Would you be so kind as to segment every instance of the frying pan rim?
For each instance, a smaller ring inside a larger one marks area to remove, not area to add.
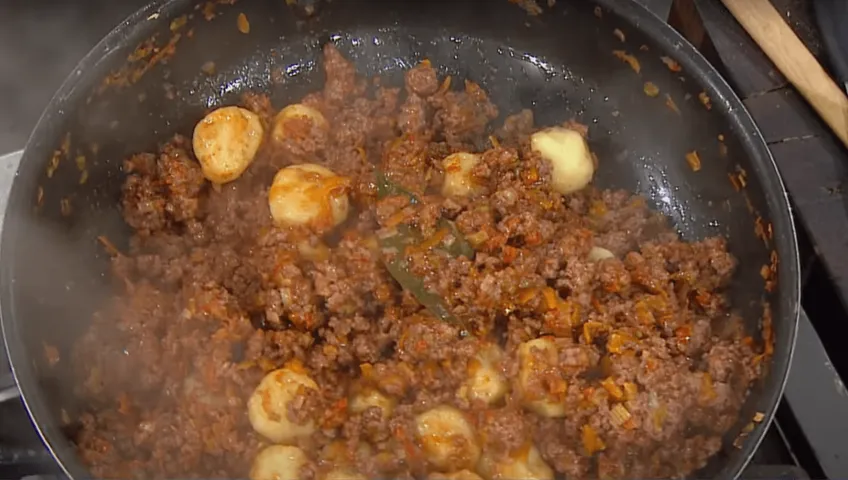
[[[24,147],[22,157],[15,175],[4,215],[4,227],[0,241],[0,278],[4,287],[0,293],[0,330],[3,334],[5,349],[22,401],[34,428],[64,475],[71,479],[87,477],[87,472],[72,449],[71,442],[51,425],[45,425],[38,419],[48,418],[48,409],[42,398],[43,392],[35,383],[32,368],[26,357],[28,353],[22,343],[9,340],[19,338],[14,304],[12,268],[10,268],[14,254],[15,243],[7,240],[12,234],[10,226],[15,219],[13,205],[19,205],[16,194],[23,169],[36,169],[28,154],[41,140],[39,133],[62,116],[61,107],[65,101],[73,97],[77,88],[92,83],[93,79],[88,72],[114,52],[125,46],[128,40],[151,28],[148,20],[155,19],[154,15],[166,9],[175,9],[191,3],[191,0],[151,0],[149,3],[129,15],[98,42],[78,63],[65,79],[41,114]]]
[[[765,417],[748,436],[739,459],[725,466],[721,471],[732,471],[734,480],[740,477],[764,439],[766,430],[771,424],[786,386],[795,348],[801,304],[800,259],[797,235],[788,193],[777,165],[758,126],[740,98],[712,64],[684,37],[646,7],[637,1],[623,2],[616,0],[593,0],[598,4],[614,12],[661,46],[691,74],[707,87],[715,101],[717,93],[725,106],[724,117],[731,125],[735,124],[740,129],[737,133],[762,185],[763,193],[773,215],[770,220],[778,233],[775,237],[775,248],[779,253],[778,278],[780,292],[786,290],[790,297],[780,296],[775,302],[793,307],[782,313],[792,325],[781,339],[783,344],[774,346],[782,354],[773,356],[769,376],[779,375],[780,381],[773,390],[762,392],[766,405]]]
[[[744,150],[757,170],[755,174],[761,182],[776,231],[775,242],[781,261],[778,267],[780,287],[790,298],[781,297],[777,301],[794,308],[782,314],[793,325],[781,336],[780,355],[775,355],[770,375],[780,375],[780,383],[772,391],[763,393],[767,404],[766,417],[746,441],[740,459],[725,466],[723,471],[732,470],[734,479],[739,476],[764,438],[765,430],[771,422],[785,387],[794,351],[800,305],[800,264],[796,234],[788,194],[779,171],[759,129],[742,102],[725,80],[694,46],[661,19],[636,1],[594,0],[598,4],[614,12],[662,47],[665,51],[679,62],[727,106],[723,115],[728,122],[739,129],[736,133],[742,138]],[[0,242],[0,278],[4,287],[0,293],[0,327],[3,333],[6,352],[24,404],[36,430],[64,474],[71,478],[84,478],[86,472],[66,437],[55,430],[53,425],[44,425],[38,420],[48,418],[47,409],[27,358],[27,352],[22,343],[9,341],[19,338],[13,294],[12,264],[15,248],[10,228],[4,228]],[[27,142],[5,212],[4,225],[11,225],[15,220],[12,207],[24,201],[15,191],[20,190],[18,178],[24,169],[35,170],[35,159],[29,160],[28,153],[43,140],[41,133],[61,116],[60,110],[65,101],[73,97],[77,88],[92,83],[92,76],[86,73],[108,57],[112,51],[124,46],[127,41],[150,29],[150,16],[165,9],[180,9],[191,0],[154,0],[127,17],[88,52],[64,81],[42,113]]]

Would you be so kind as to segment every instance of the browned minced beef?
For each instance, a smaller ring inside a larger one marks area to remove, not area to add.
[[[155,153],[142,153],[127,159],[122,203],[125,220],[135,231],[129,249],[113,259],[121,293],[101,309],[74,351],[80,397],[88,406],[75,442],[94,476],[116,478],[245,477],[256,454],[267,442],[252,430],[245,403],[265,373],[297,359],[320,388],[298,396],[287,414],[292,421],[316,421],[317,432],[300,446],[311,460],[303,475],[321,477],[325,452],[340,448],[350,452],[354,468],[369,477],[420,478],[433,472],[414,437],[413,416],[438,404],[449,404],[466,412],[488,457],[498,459],[535,445],[547,464],[569,478],[682,477],[701,467],[717,449],[759,372],[751,339],[745,337],[723,294],[737,263],[720,237],[686,244],[640,198],[622,191],[587,189],[564,197],[549,188],[551,165],[529,149],[529,137],[536,129],[531,111],[517,112],[498,127],[489,124],[499,113],[478,84],[439,78],[427,61],[406,73],[404,90],[367,81],[330,45],[324,49],[325,88],[301,100],[324,114],[331,128],[325,131],[306,125],[282,145],[267,138],[250,168],[236,181],[216,188],[207,183],[185,137],[175,137]],[[303,229],[275,226],[266,199],[276,169],[303,161],[321,164],[350,179],[351,214],[346,222],[321,238]],[[559,356],[527,390],[564,386],[565,417],[545,418],[524,408],[516,387],[501,401],[489,406],[460,394],[475,356],[486,341],[503,349],[502,374],[512,386],[518,381],[518,345],[542,335],[553,336]],[[437,249],[408,252],[408,265],[469,330],[438,320],[395,281],[384,267],[378,237],[397,222],[414,224],[426,238],[440,233],[440,219],[450,219],[475,248],[474,258],[452,257]],[[482,160],[471,172],[479,189],[473,198],[443,198],[438,194],[444,157],[458,151],[477,152]],[[374,407],[355,414],[346,410],[348,396],[363,386],[377,389],[397,403],[389,415]],[[400,195],[377,199],[375,171],[419,196],[416,203]],[[268,126],[279,107],[262,95],[248,94],[241,105],[255,111]],[[608,248],[615,256],[597,262],[587,259],[592,247]],[[614,421],[612,410],[629,412],[627,422]]]

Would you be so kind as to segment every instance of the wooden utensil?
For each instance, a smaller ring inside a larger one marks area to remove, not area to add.
[[[845,93],[825,71],[768,0],[722,0],[725,6],[783,74],[806,99],[844,144],[848,148],[848,98]]]

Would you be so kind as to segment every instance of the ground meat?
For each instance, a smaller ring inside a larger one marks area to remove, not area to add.
[[[430,103],[434,105],[437,109],[434,120],[434,126],[437,130],[441,130],[449,145],[458,148],[472,144],[483,136],[486,131],[489,121],[497,117],[498,113],[497,107],[489,101],[487,94],[475,83],[466,80],[464,92],[447,91],[442,95],[433,97]]]
[[[564,197],[550,189],[550,164],[528,146],[536,127],[529,109],[508,116],[500,129],[490,124],[499,111],[477,84],[439,77],[427,61],[406,72],[403,89],[359,78],[352,64],[329,43],[324,49],[325,88],[300,100],[325,115],[330,130],[294,120],[292,138],[280,143],[266,138],[252,164],[238,180],[214,187],[206,181],[185,137],[175,136],[154,153],[141,153],[126,159],[121,203],[125,221],[134,231],[128,250],[113,258],[112,268],[120,293],[100,308],[72,354],[79,401],[88,407],[78,418],[77,448],[94,476],[114,478],[245,477],[257,452],[269,443],[253,430],[244,406],[264,375],[279,368],[296,368],[319,386],[299,390],[287,405],[286,418],[301,425],[313,423],[316,431],[297,442],[309,459],[301,475],[319,479],[338,464],[370,478],[424,478],[436,473],[417,434],[416,416],[440,404],[460,409],[487,459],[521,458],[532,446],[558,475],[570,478],[686,477],[704,465],[719,448],[760,372],[761,359],[725,296],[737,263],[720,237],[684,243],[641,198],[623,191],[588,188]],[[350,180],[348,219],[329,233],[275,225],[268,210],[268,189],[278,168],[304,161],[319,163]],[[445,156],[460,151],[478,153],[480,161],[468,172],[476,187],[470,197],[442,197]],[[468,395],[483,367],[503,388],[491,403]],[[266,95],[247,92],[240,102],[270,125],[277,113]],[[553,353],[535,347],[520,360],[521,344],[544,335],[551,339]],[[546,416],[527,399],[550,398],[567,413]],[[386,249],[385,241],[400,231],[409,233],[410,243]],[[384,262],[399,258],[409,278],[390,273]],[[364,391],[385,399],[380,405],[357,405]],[[594,246],[610,250],[611,259],[588,258]],[[495,362],[486,359],[494,347],[502,358]],[[529,376],[520,366],[529,360],[535,367]],[[378,171],[389,181],[377,186]]]
[[[497,136],[505,143],[509,144],[520,145],[527,142],[534,129],[534,116],[532,110],[525,109],[516,114],[510,115],[505,119],[503,127],[496,131]]]
[[[335,106],[339,106],[344,104],[346,100],[357,95],[361,94],[365,87],[365,83],[358,79],[356,73],[355,68],[352,63],[342,56],[340,52],[329,42],[323,49],[324,59],[324,67],[326,78],[323,94],[324,100],[329,104]]]
[[[502,457],[514,452],[525,446],[532,431],[530,422],[521,409],[515,408],[505,408],[501,409],[481,412],[478,421],[480,435],[484,440],[486,449],[496,457]]]
[[[401,106],[397,119],[397,124],[402,132],[406,134],[421,134],[428,126],[428,104],[420,97],[415,94],[410,94],[406,100]]]
[[[439,84],[435,69],[431,65],[429,61],[421,63],[415,67],[405,72],[405,84],[407,92],[422,97],[426,97],[432,95],[438,90]]]

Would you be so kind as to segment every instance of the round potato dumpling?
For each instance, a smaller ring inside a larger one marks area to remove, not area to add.
[[[612,252],[604,248],[600,247],[592,247],[588,255],[588,259],[591,261],[599,261],[610,258],[614,258],[616,256]]]
[[[194,128],[192,143],[194,153],[200,164],[204,177],[215,184],[223,184],[235,180],[246,170],[253,160],[263,139],[263,127],[257,114],[239,107],[230,106],[214,110],[204,117]]]
[[[391,399],[375,389],[371,388],[365,388],[355,394],[350,400],[348,404],[349,410],[353,413],[361,413],[370,408],[375,407],[380,408],[384,417],[389,416],[394,408],[395,402]]]
[[[311,420],[304,424],[294,423],[288,419],[288,405],[298,394],[303,389],[312,389],[317,390],[317,384],[299,367],[284,367],[277,370],[272,371],[265,376],[253,393],[248,401],[248,418],[255,431],[275,443],[288,444],[294,444],[297,439],[307,437],[313,433],[315,429],[314,424]]]
[[[302,478],[301,470],[303,466],[307,464],[308,458],[301,449],[292,446],[276,445],[272,445],[264,449],[255,457],[249,475],[250,480],[296,480]]]
[[[269,194],[269,205],[272,218],[278,225],[291,226],[308,226],[320,231],[336,226],[346,220],[349,210],[349,202],[347,193],[349,186],[349,180],[320,165],[310,164],[300,164],[283,168],[275,175]]]
[[[479,459],[481,450],[473,428],[462,412],[455,408],[443,405],[436,407],[417,416],[415,420],[416,435],[424,453],[426,459],[437,469],[450,472],[473,467]]]
[[[487,480],[510,480],[514,479],[533,480],[554,480],[554,472],[551,468],[543,459],[535,446],[530,444],[505,457],[495,460],[487,455],[484,455],[480,462],[479,471]]]
[[[447,197],[454,196],[458,197],[469,196],[479,189],[471,175],[471,170],[480,162],[480,156],[472,153],[461,152],[452,154],[447,157],[443,160],[444,178],[442,189],[442,194]]]
[[[483,480],[481,476],[467,469],[464,469],[459,471],[450,473],[442,473],[438,472],[431,474],[427,477],[427,480]]]
[[[522,405],[529,410],[548,418],[562,417],[566,415],[566,408],[564,399],[567,383],[557,375],[558,353],[553,337],[541,337],[521,344],[518,348],[519,369],[517,386],[521,394]]]
[[[311,123],[310,127],[315,127],[326,130],[328,128],[328,124],[324,116],[316,109],[303,104],[292,104],[285,107],[275,116],[272,137],[276,142],[282,142],[287,139],[292,139],[300,133],[293,126],[293,121],[300,119]]]
[[[354,471],[350,469],[338,468],[330,471],[323,475],[319,477],[322,480],[368,480],[366,476],[360,473]]]
[[[491,405],[501,400],[505,395],[508,389],[508,385],[499,367],[502,355],[500,348],[495,345],[491,344],[486,346],[473,358],[469,362],[468,369],[470,376],[467,382],[459,390],[461,396],[471,401],[476,401]]]
[[[539,131],[531,135],[531,149],[539,153],[542,157],[550,162],[552,167],[551,185],[554,190],[562,194],[568,194],[583,189],[592,179],[595,168],[594,160],[585,138],[577,131],[560,127],[554,127]]]
[[[321,480],[366,480],[365,476],[357,472],[355,465],[355,460],[354,456],[361,458],[373,458],[373,452],[369,444],[365,442],[360,442],[357,447],[357,453],[353,454],[348,448],[348,443],[344,440],[335,440],[323,448],[320,457],[320,463],[327,466],[327,470],[317,476]]]

